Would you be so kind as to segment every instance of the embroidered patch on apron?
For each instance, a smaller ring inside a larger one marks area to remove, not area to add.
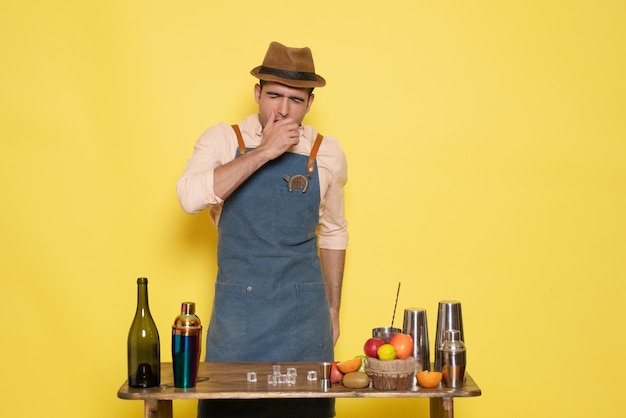
[[[301,190],[303,194],[307,191],[309,183],[311,176],[310,174],[306,176],[299,174],[290,177],[284,174],[283,178],[288,184],[288,189],[290,193],[294,190]]]

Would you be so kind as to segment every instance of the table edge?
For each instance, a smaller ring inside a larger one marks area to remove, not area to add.
[[[482,391],[470,375],[466,373],[466,385],[459,388],[449,388],[442,386],[432,389],[417,387],[402,391],[387,391],[375,389],[370,387],[362,389],[349,389],[336,382],[328,391],[304,389],[306,388],[291,389],[269,388],[269,390],[246,390],[242,388],[233,388],[228,390],[197,391],[195,387],[186,389],[178,388],[165,384],[155,388],[129,388],[127,379],[117,391],[117,397],[126,400],[171,400],[216,399],[268,399],[291,398],[458,398],[477,397],[482,395]],[[167,363],[163,364],[167,367]]]

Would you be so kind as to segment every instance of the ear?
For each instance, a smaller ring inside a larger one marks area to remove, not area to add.
[[[260,102],[261,90],[261,86],[257,83],[256,85],[255,83],[254,90],[255,101],[258,105]]]

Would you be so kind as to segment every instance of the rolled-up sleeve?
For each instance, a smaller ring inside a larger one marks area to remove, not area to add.
[[[328,147],[320,150],[320,159],[324,159],[324,163],[329,169],[330,177],[328,180],[328,187],[322,200],[322,205],[320,208],[320,218],[318,230],[318,244],[321,249],[343,250],[347,248],[349,236],[348,233],[348,223],[345,216],[344,187],[347,182],[347,161],[344,153],[339,145],[334,138],[328,137],[323,140]]]
[[[230,126],[223,122],[207,129],[196,142],[192,156],[188,160],[185,170],[177,183],[177,191],[180,204],[185,212],[192,214],[221,205],[223,201],[214,193],[214,169],[233,159],[235,155],[236,136]]]

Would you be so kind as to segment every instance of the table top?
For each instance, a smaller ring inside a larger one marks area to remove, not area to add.
[[[372,388],[356,389],[347,388],[338,383],[332,384],[331,388],[324,390],[320,381],[307,381],[307,371],[316,371],[319,376],[320,362],[240,362],[234,363],[212,362],[200,362],[198,378],[195,388],[174,388],[172,363],[161,363],[161,386],[147,389],[130,388],[127,381],[119,388],[118,397],[122,399],[135,400],[213,399],[250,399],[273,398],[445,398],[481,396],[481,391],[470,375],[466,373],[466,383],[460,388],[453,389],[440,385],[436,388],[426,389],[418,386],[402,391],[383,391]],[[268,384],[266,376],[273,373],[273,364],[279,364],[283,373],[290,367],[297,368],[296,384]],[[257,372],[257,382],[253,383],[247,382],[247,372]]]

